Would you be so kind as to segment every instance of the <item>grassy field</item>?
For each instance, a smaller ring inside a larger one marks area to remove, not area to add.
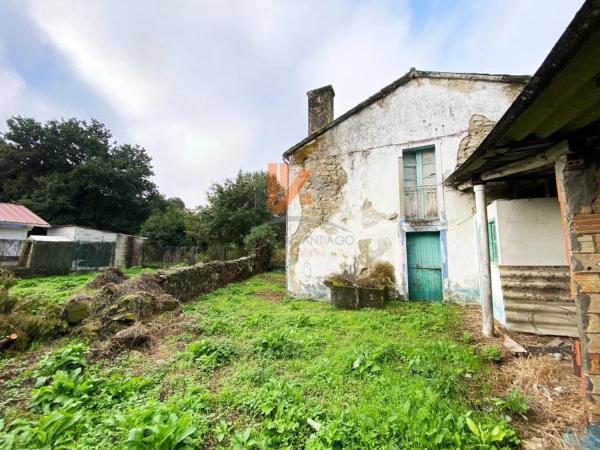
[[[0,449],[67,448],[187,449],[192,448],[275,449],[291,448],[326,449],[385,449],[514,448],[519,442],[507,419],[526,412],[526,401],[518,394],[493,400],[486,380],[498,351],[496,347],[478,348],[462,327],[460,309],[450,305],[395,302],[384,310],[338,311],[328,304],[290,299],[285,296],[283,275],[271,273],[223,288],[187,304],[180,317],[163,316],[154,324],[155,342],[149,349],[121,353],[117,357],[89,362],[87,343],[65,339],[33,354],[14,355],[0,361],[0,416]]]
[[[77,293],[85,292],[86,288],[85,285],[97,276],[99,272],[91,272],[87,273],[18,279],[17,284],[10,289],[10,295],[18,299],[22,302],[25,301],[29,303],[32,313],[49,305],[65,303],[72,296]],[[123,269],[124,273],[132,277],[157,269],[151,269],[139,267],[132,267],[134,268]]]

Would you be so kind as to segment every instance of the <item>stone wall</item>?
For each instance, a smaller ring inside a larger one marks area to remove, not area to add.
[[[557,182],[568,256],[569,254],[571,278],[570,295],[575,301],[578,319],[579,334],[581,341],[582,390],[587,400],[588,415],[591,422],[600,422],[600,160],[589,156],[585,158],[570,154],[559,158],[556,165]]]
[[[247,256],[235,260],[225,261],[216,261],[165,271],[152,275],[165,292],[180,300],[189,300],[199,295],[224,286],[231,282],[245,279],[253,275],[266,271],[268,266],[260,256]]]

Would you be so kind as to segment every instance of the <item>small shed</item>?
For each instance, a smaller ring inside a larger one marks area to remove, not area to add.
[[[8,203],[0,203],[0,265],[13,264],[18,259],[20,248],[22,243],[27,237],[28,232],[34,227],[47,228],[51,226],[44,220],[31,211],[23,205]]]
[[[98,243],[107,242],[116,242],[117,238],[117,233],[107,231],[97,230],[89,227],[74,225],[60,225],[56,226],[52,226],[47,232],[48,236],[59,236],[71,241],[90,242]]]

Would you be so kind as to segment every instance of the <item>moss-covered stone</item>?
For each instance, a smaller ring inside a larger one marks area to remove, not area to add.
[[[134,323],[136,319],[136,315],[132,312],[127,312],[125,313],[119,314],[114,316],[110,318],[110,322],[129,323],[131,324]]]
[[[86,323],[75,329],[75,333],[81,336],[90,340],[95,340],[99,335],[102,329],[102,323],[95,321]]]
[[[16,312],[5,315],[0,315],[0,335],[4,336],[13,333],[17,334],[17,338],[14,348],[20,350],[26,349],[33,341],[41,341],[54,338],[64,334],[68,328],[68,324],[56,317],[44,316],[37,316]]]
[[[128,294],[117,299],[115,303],[111,307],[112,310],[116,310],[120,312],[129,312],[134,314],[138,318],[142,318],[151,316],[157,312],[157,300],[155,296],[147,292],[135,292],[137,293]]]
[[[75,296],[68,301],[64,306],[60,314],[61,318],[71,325],[77,325],[90,316],[91,308],[91,297],[85,296]]]
[[[171,295],[167,294],[163,294],[157,299],[158,307],[161,312],[169,311],[173,311],[178,309],[182,306],[179,301]]]

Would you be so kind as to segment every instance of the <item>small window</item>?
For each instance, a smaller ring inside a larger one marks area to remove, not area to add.
[[[495,219],[488,222],[488,236],[489,246],[490,262],[498,264],[497,236]]]

